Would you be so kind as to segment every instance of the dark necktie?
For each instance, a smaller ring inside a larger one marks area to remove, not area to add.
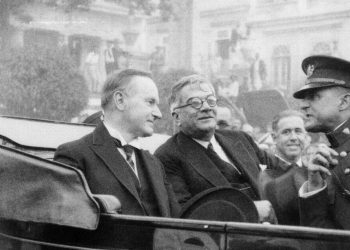
[[[213,147],[212,143],[209,143],[207,150],[209,156],[210,156],[214,159],[215,159],[216,162],[220,162],[221,160],[222,164],[223,164],[230,167],[231,168],[233,168],[239,175],[243,175],[242,174],[236,166],[223,160],[215,151]]]
[[[215,152],[211,143],[208,146],[207,150],[207,154],[215,165],[217,166],[219,170],[231,185],[232,187],[237,189],[249,196],[253,200],[257,198],[256,194],[255,193],[252,189],[246,177],[233,163],[229,163],[225,161]]]
[[[116,139],[115,140],[117,147],[122,148],[123,148],[124,151],[126,155],[126,160],[131,168],[137,177],[137,172],[135,164],[133,160],[132,159],[132,155],[134,151],[134,147],[128,144],[122,146],[120,140]]]

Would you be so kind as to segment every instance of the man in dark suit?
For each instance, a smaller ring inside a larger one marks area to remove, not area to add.
[[[92,192],[96,194],[110,194],[115,196],[120,200],[123,214],[159,216],[176,216],[179,209],[173,190],[167,180],[161,163],[147,151],[141,150],[139,144],[138,137],[152,136],[154,123],[161,115],[158,105],[159,101],[158,90],[149,73],[131,69],[112,73],[107,79],[102,91],[101,105],[104,113],[104,121],[99,123],[93,132],[78,140],[64,144],[58,147],[54,159],[78,168],[83,172]]]
[[[274,207],[279,224],[296,225],[300,224],[299,216],[298,195],[298,191],[301,186],[307,179],[307,170],[302,167],[301,155],[308,143],[308,137],[304,125],[304,117],[299,111],[293,110],[285,110],[276,115],[272,122],[272,135],[275,145],[275,156],[281,159],[283,162],[278,169],[267,169],[261,172],[260,181],[262,193],[262,197],[270,201]]]
[[[301,89],[294,93],[294,97],[302,100],[301,108],[305,113],[307,119],[305,125],[307,131],[314,132],[324,132],[329,140],[331,148],[321,144],[314,153],[310,155],[309,159],[306,163],[308,168],[308,181],[303,184],[299,192],[300,211],[301,221],[302,225],[333,228],[350,229],[350,157],[348,154],[350,147],[350,62],[338,58],[325,56],[312,56],[303,60],[302,64],[302,68],[307,76],[306,83]]]
[[[172,115],[180,131],[172,137],[154,153],[163,162],[168,178],[172,184],[178,200],[182,205],[195,195],[212,187],[233,187],[237,188],[255,200],[259,200],[258,179],[261,164],[274,166],[276,159],[268,156],[265,152],[261,151],[250,137],[246,133],[231,131],[215,131],[216,125],[217,102],[214,88],[208,80],[198,75],[192,75],[183,78],[174,85],[171,91],[170,104]],[[256,201],[255,203],[259,212],[261,221],[267,221],[274,222],[275,218],[271,204],[267,201]]]

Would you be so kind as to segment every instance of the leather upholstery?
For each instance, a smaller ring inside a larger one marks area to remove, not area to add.
[[[83,175],[80,171],[66,165],[43,159],[12,149],[0,146],[0,217],[6,219],[30,222],[50,223],[51,224],[62,225],[87,229],[96,229],[99,222],[100,209],[98,204],[93,198],[89,188]]]

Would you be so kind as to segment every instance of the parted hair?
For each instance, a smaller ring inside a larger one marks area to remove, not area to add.
[[[305,121],[305,116],[300,112],[296,110],[289,109],[287,110],[282,111],[275,116],[274,117],[272,121],[272,131],[277,132],[278,128],[278,122],[282,119],[286,117],[298,117],[302,118],[303,121]]]
[[[105,109],[107,105],[110,101],[115,91],[121,91],[125,90],[130,82],[131,78],[137,76],[147,77],[152,79],[152,77],[151,73],[144,71],[133,69],[123,69],[125,70],[115,71],[108,76],[104,84],[102,89],[101,100],[101,105],[102,109]]]
[[[173,112],[175,107],[179,104],[180,100],[179,92],[186,86],[191,85],[193,85],[193,88],[201,88],[201,84],[206,83],[204,84],[208,84],[213,87],[212,88],[213,93],[215,93],[214,87],[212,85],[204,76],[196,74],[195,74],[183,77],[173,85],[171,89],[171,93],[168,101],[170,108],[171,113]]]

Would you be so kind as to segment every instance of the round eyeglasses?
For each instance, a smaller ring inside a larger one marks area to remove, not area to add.
[[[204,99],[198,98],[200,97],[195,97],[188,99],[188,100],[185,105],[179,106],[174,108],[174,110],[177,109],[183,108],[189,106],[193,107],[191,108],[199,109],[202,107],[204,102],[207,102],[208,106],[211,107],[215,107],[217,104],[217,99],[215,96],[211,95],[209,96],[208,96]]]

